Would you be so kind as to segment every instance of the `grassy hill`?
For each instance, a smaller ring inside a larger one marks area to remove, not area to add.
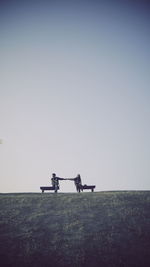
[[[126,192],[113,192],[77,193],[58,193],[60,194],[48,193],[0,194],[0,262],[2,267],[59,267],[119,267],[150,267],[150,191],[128,191]]]

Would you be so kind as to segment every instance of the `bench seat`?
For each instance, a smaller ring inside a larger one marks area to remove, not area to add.
[[[92,193],[93,192],[96,186],[94,185],[82,185],[81,189],[83,190],[90,189],[91,189]]]
[[[39,188],[43,191],[41,192],[44,193],[44,191],[49,190],[54,190],[56,189],[52,186],[49,187],[43,186]]]

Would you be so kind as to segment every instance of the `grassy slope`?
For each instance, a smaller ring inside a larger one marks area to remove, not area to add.
[[[0,225],[0,261],[4,263],[0,266],[42,267],[59,267],[66,267],[70,266],[75,267],[87,266],[115,267],[122,266],[146,267],[150,266],[150,191],[146,192],[110,192],[71,194],[54,194],[50,193],[38,194],[0,194],[0,216],[1,220]]]

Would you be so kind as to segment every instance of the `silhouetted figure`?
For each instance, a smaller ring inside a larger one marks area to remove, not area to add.
[[[57,177],[55,173],[53,173],[52,176],[51,180],[52,184],[52,185],[54,188],[56,194],[59,188],[59,180],[66,180],[63,178]]]
[[[80,174],[79,174],[74,178],[69,178],[65,180],[71,180],[72,181],[73,180],[76,187],[77,192],[80,192],[82,189],[82,183]]]

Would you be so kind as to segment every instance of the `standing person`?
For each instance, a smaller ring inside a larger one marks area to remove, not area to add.
[[[81,192],[79,191],[82,190],[82,183],[80,174],[79,174],[74,178],[69,178],[65,180],[71,180],[72,181],[73,180],[76,187],[77,192]]]
[[[66,180],[63,178],[57,177],[55,173],[52,174],[51,182],[53,187],[54,187],[55,192],[56,194],[59,188],[59,180]]]

